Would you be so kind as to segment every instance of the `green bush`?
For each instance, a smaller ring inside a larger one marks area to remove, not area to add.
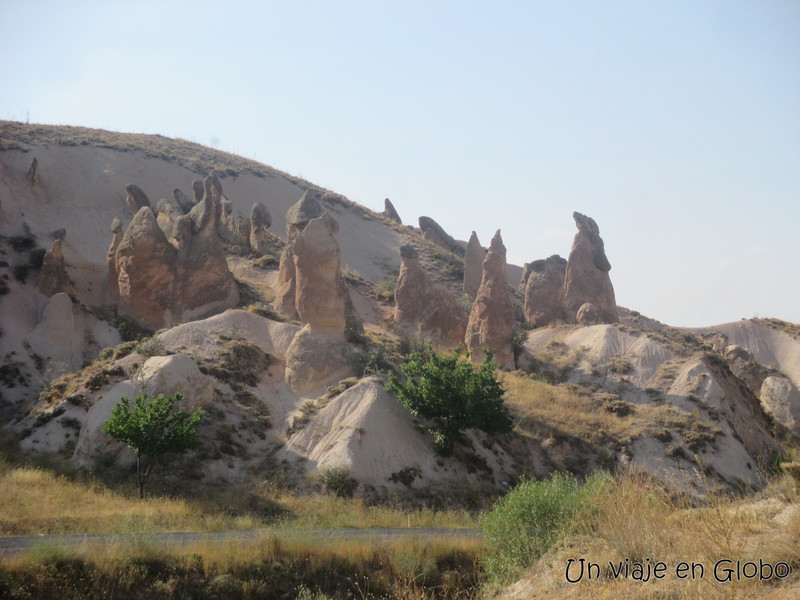
[[[556,473],[548,480],[524,480],[496,504],[483,520],[483,533],[487,548],[484,563],[490,579],[502,584],[507,584],[518,578],[523,570],[531,565],[567,532],[572,518],[576,511],[584,506],[588,498],[609,481],[609,477],[603,473],[592,475],[583,486],[572,475]]]
[[[407,379],[403,385],[393,373],[389,374],[386,388],[397,394],[399,400],[415,415],[432,421],[429,431],[433,433],[437,451],[443,455],[450,455],[463,430],[469,428],[477,428],[490,435],[505,433],[513,430],[513,421],[503,401],[505,390],[493,374],[496,368],[491,351],[487,350],[485,360],[477,370],[466,360],[462,359],[457,351],[448,356],[438,357],[428,343],[425,353],[413,352],[408,363],[401,368]]]
[[[326,489],[330,492],[335,493],[337,497],[352,497],[359,483],[355,479],[351,478],[349,470],[341,467],[329,468],[322,471],[320,475],[320,479]]]

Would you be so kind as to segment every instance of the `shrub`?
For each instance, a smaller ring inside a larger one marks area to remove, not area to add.
[[[163,342],[156,336],[147,338],[139,342],[134,348],[135,351],[145,357],[162,356],[167,355],[168,353],[165,348]]]
[[[198,438],[197,427],[204,413],[198,408],[191,412],[183,409],[175,409],[175,404],[182,400],[182,394],[178,393],[173,396],[158,395],[150,400],[145,393],[140,395],[135,399],[133,409],[128,398],[124,398],[113,408],[111,416],[103,425],[103,431],[113,438],[127,445],[137,455],[137,476],[139,487],[140,498],[144,497],[144,485],[158,457],[167,453],[176,453],[183,452],[195,446]],[[148,462],[143,469],[143,457]]]
[[[513,421],[503,401],[505,390],[493,374],[496,368],[491,351],[487,350],[485,360],[476,371],[467,360],[461,359],[458,351],[444,357],[438,357],[428,343],[425,353],[414,352],[406,365],[401,368],[408,380],[403,385],[393,373],[389,374],[386,388],[397,394],[400,401],[415,415],[433,421],[429,429],[433,434],[437,451],[445,456],[452,453],[454,444],[461,436],[462,429],[477,428],[491,435],[509,432],[513,427]]]
[[[340,467],[335,468],[328,468],[322,471],[320,475],[320,479],[326,489],[330,492],[335,493],[337,497],[352,497],[358,485],[357,481],[350,477],[350,472],[346,468]]]
[[[519,576],[522,570],[530,566],[556,542],[567,533],[572,517],[586,502],[588,497],[609,481],[608,476],[602,473],[594,475],[582,486],[572,475],[556,473],[548,480],[524,480],[495,505],[485,517],[483,523],[484,540],[487,546],[485,565],[491,579],[500,583],[509,583]]]

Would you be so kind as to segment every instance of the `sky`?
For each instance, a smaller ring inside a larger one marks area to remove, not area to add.
[[[500,228],[511,262],[521,264],[557,253],[567,257],[575,230],[573,210],[594,217],[604,240],[618,303],[674,326],[703,326],[757,316],[800,322],[800,0],[477,1],[473,0],[193,2],[0,0],[0,118],[180,137],[249,157],[337,192],[378,212],[388,196],[405,222],[416,225],[419,215],[431,216],[456,238],[466,240],[474,229],[485,246]]]

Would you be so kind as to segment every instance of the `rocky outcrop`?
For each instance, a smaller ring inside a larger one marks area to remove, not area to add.
[[[176,323],[201,317],[233,307],[239,302],[239,295],[235,280],[228,267],[225,252],[221,244],[217,233],[222,195],[222,187],[216,175],[212,173],[204,181],[204,198],[184,218],[192,225],[190,236],[185,225],[176,224],[176,235],[178,243],[177,271],[174,310],[179,314]]]
[[[345,303],[340,268],[340,248],[334,237],[339,225],[327,214],[322,217],[310,220],[303,230],[297,233],[293,246],[296,280],[296,309],[301,319],[310,325],[312,331],[339,334],[343,335],[345,326]]]
[[[527,278],[524,278],[524,305],[523,309],[525,320],[539,327],[545,326],[563,318],[561,302],[561,296],[564,283],[567,261],[558,255],[553,255],[545,259],[537,260],[526,264]]]
[[[174,239],[174,231],[176,220],[184,214],[180,207],[174,200],[168,199],[160,199],[157,204],[157,222],[162,231],[169,240]]]
[[[49,296],[66,290],[68,280],[62,246],[62,238],[57,238],[44,255],[40,276],[39,285],[39,289],[42,294]]]
[[[426,216],[421,216],[419,219],[419,225],[423,233],[423,237],[427,240],[460,256],[464,256],[464,248],[459,244],[435,221],[431,218]]]
[[[201,202],[205,194],[205,188],[203,180],[194,180],[192,184],[193,204],[197,204]]]
[[[262,254],[267,250],[266,241],[267,230],[271,227],[272,221],[271,214],[264,204],[260,202],[253,203],[250,215],[250,247],[257,252]]]
[[[35,156],[31,162],[28,170],[26,174],[26,179],[29,183],[33,184],[39,182],[38,160]]]
[[[296,311],[307,324],[296,336],[289,348],[286,361],[286,378],[295,393],[302,396],[323,388],[353,373],[354,353],[344,336],[346,320],[346,293],[340,270],[340,248],[334,236],[339,226],[327,213],[319,217],[307,220],[301,229],[297,230],[292,243],[296,282]],[[296,223],[303,223],[300,213],[295,211],[292,216]]]
[[[599,228],[594,220],[577,212],[572,213],[579,231],[575,236],[566,267],[562,301],[568,321],[577,320],[577,313],[584,304],[588,303],[597,307],[600,322],[613,323],[618,321],[614,291],[609,274],[611,266],[605,254],[603,241],[599,234]]]
[[[230,245],[249,248],[251,228],[250,220],[234,213],[233,208],[233,203],[228,199],[223,197],[221,201],[221,216],[218,230],[221,237]]]
[[[171,245],[158,225],[155,215],[150,207],[142,207],[136,214],[120,242],[116,252],[117,287],[119,294],[119,313],[149,328],[157,329],[173,324],[172,308],[177,269],[177,250]]]
[[[756,397],[760,397],[762,386],[764,382],[770,374],[769,370],[753,359],[750,353],[745,348],[732,344],[725,347],[724,355],[729,367],[734,374],[745,383],[750,390],[754,393]]]
[[[474,299],[476,296],[481,283],[483,268],[483,262],[486,256],[486,250],[481,246],[475,231],[472,231],[470,238],[465,251],[464,260],[464,273],[463,288],[464,292]]]
[[[127,193],[126,195],[125,202],[131,213],[135,214],[143,207],[150,207],[151,205],[147,196],[143,190],[138,186],[134,184],[128,184],[125,189]]]
[[[298,233],[302,231],[310,220],[321,217],[324,213],[323,208],[316,199],[310,196],[306,191],[297,203],[288,209],[285,217],[287,241],[280,258],[278,278],[278,288],[275,301],[275,307],[278,312],[291,319],[295,319],[299,316],[296,307],[296,278],[293,246]]]
[[[454,346],[461,343],[466,333],[466,319],[457,302],[447,290],[430,282],[419,265],[417,252],[411,245],[405,245],[400,248],[401,266],[395,290],[395,304],[394,323],[396,328],[419,335],[433,338],[439,343]]]
[[[217,178],[212,174],[204,181],[205,197],[186,215],[177,215],[173,222],[174,245],[169,241],[159,225],[151,208],[145,206],[139,210],[113,253],[115,241],[109,251],[109,264],[113,254],[114,266],[109,265],[109,276],[113,278],[116,272],[116,284],[119,294],[119,312],[145,326],[157,329],[187,320],[194,319],[235,306],[239,298],[235,281],[228,268],[224,251],[217,236],[221,187]]]
[[[53,379],[70,371],[80,369],[83,365],[83,348],[84,338],[83,333],[76,324],[72,301],[66,293],[61,292],[53,295],[49,300],[45,307],[40,321],[28,337],[27,341],[30,345],[33,352],[43,358],[47,366],[44,376]]]
[[[392,221],[402,225],[402,220],[397,212],[390,199],[386,198],[384,202],[385,207],[383,212],[381,214],[386,217]]]
[[[111,302],[116,303],[117,299],[119,295],[118,280],[119,275],[116,262],[117,251],[123,237],[122,223],[118,218],[114,218],[111,225],[110,229],[113,235],[112,241],[109,247],[106,258],[107,270]]]
[[[466,334],[466,344],[471,354],[472,362],[483,362],[486,348],[494,351],[495,360],[500,368],[515,369],[513,346],[513,339],[515,323],[514,309],[509,293],[506,271],[506,251],[499,229],[493,238],[483,265],[482,281],[470,314]]]
[[[775,375],[770,375],[764,380],[760,390],[760,400],[764,409],[770,414],[782,425],[796,434],[800,434],[800,390],[786,377]]]
[[[195,203],[178,188],[174,188],[172,193],[174,201],[180,208],[184,215],[191,210]]]
[[[579,324],[586,325],[591,325],[603,323],[603,318],[600,309],[595,305],[587,302],[580,307],[576,315],[576,320]]]

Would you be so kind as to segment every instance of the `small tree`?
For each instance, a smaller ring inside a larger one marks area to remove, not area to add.
[[[144,497],[144,485],[158,457],[166,453],[175,452],[183,452],[195,446],[198,438],[197,427],[204,413],[200,407],[191,412],[184,409],[175,409],[175,405],[183,398],[182,394],[176,393],[173,397],[160,394],[150,400],[145,393],[137,396],[131,409],[129,399],[124,398],[114,407],[111,417],[103,424],[103,431],[115,439],[127,445],[137,455],[137,476],[139,487],[140,498]],[[146,458],[146,467],[142,465],[142,457]]]
[[[491,351],[487,350],[484,362],[476,370],[467,360],[461,359],[459,350],[445,357],[436,356],[428,343],[424,352],[412,352],[409,362],[401,368],[407,379],[403,385],[393,373],[389,375],[386,388],[396,393],[399,399],[413,414],[434,421],[429,430],[433,433],[437,451],[443,455],[450,455],[464,428],[478,428],[490,435],[508,432],[513,428],[513,421],[503,401],[505,391],[494,375],[496,368]]]

